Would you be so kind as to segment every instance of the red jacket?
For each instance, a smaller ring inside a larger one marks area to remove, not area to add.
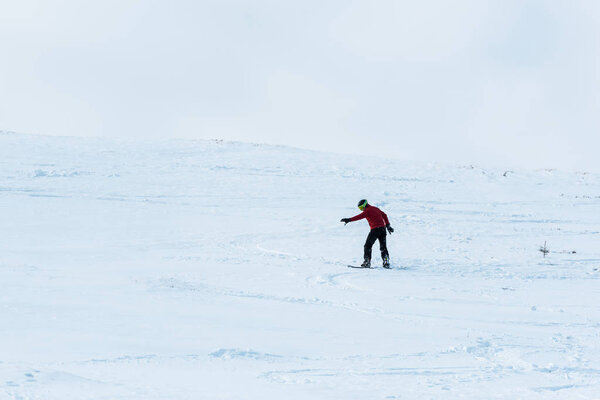
[[[366,218],[369,224],[371,230],[377,228],[384,227],[390,223],[386,214],[378,208],[370,205],[366,205],[368,206],[359,214],[351,218],[350,217],[350,221],[355,221]]]

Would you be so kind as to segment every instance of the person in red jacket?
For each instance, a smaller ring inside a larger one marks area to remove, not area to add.
[[[390,268],[390,264],[389,255],[386,244],[386,229],[390,234],[394,231],[389,222],[387,215],[382,211],[379,208],[369,205],[366,199],[361,199],[358,204],[358,207],[362,212],[354,217],[341,219],[341,222],[347,223],[360,220],[366,218],[371,229],[367,237],[364,247],[364,261],[361,266],[369,269],[371,260],[372,247],[376,240],[379,240],[381,255],[384,268]]]

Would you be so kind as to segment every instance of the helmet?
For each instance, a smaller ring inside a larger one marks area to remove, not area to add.
[[[362,212],[365,209],[368,204],[367,200],[365,199],[363,199],[358,202],[358,207]]]

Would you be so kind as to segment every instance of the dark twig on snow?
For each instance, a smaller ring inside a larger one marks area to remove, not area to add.
[[[550,252],[548,248],[547,247],[546,240],[543,247],[540,247],[539,251],[543,253],[544,259],[546,255]]]

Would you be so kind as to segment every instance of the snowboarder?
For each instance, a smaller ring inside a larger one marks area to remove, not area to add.
[[[369,205],[366,199],[361,199],[358,204],[358,207],[361,211],[361,213],[351,218],[345,218],[341,219],[341,222],[348,223],[366,218],[371,229],[367,237],[364,247],[364,261],[361,265],[361,267],[370,268],[371,257],[372,251],[372,247],[376,240],[379,240],[381,255],[384,268],[390,268],[390,263],[389,254],[386,245],[386,229],[390,234],[394,232],[385,213],[376,207]]]

